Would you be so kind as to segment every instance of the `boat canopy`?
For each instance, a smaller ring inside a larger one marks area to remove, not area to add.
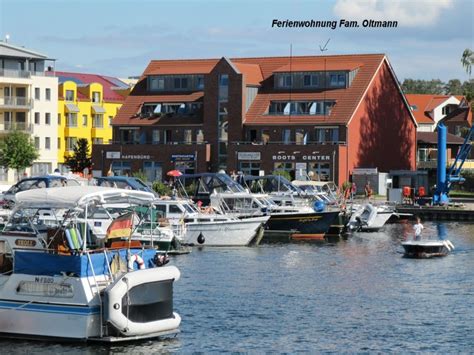
[[[280,175],[251,176],[243,176],[244,183],[249,187],[251,192],[263,192],[267,193],[278,192],[284,192],[299,193],[303,192],[299,188],[294,186],[291,182],[284,177]]]
[[[95,201],[101,203],[113,203],[130,202],[143,204],[152,202],[155,198],[152,193],[134,190],[109,188],[94,186],[70,186],[68,187],[46,188],[24,191],[16,194],[16,198],[18,206],[36,208],[64,208],[83,207],[88,204]]]
[[[200,174],[184,174],[179,177],[178,180],[183,182],[185,186],[192,182],[196,182],[198,184],[197,188],[199,193],[212,193],[231,192],[236,193],[241,192],[245,192],[245,190],[239,183],[235,181],[229,176],[225,174],[221,173],[204,173]]]

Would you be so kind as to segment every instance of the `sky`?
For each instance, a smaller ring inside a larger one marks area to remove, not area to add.
[[[289,55],[291,45],[293,55],[321,55],[320,49],[329,39],[326,54],[386,53],[400,82],[406,78],[447,80],[457,78],[463,81],[469,79],[459,60],[465,48],[474,48],[474,0],[315,0],[309,1],[291,0],[285,1],[271,0],[235,1],[180,0],[0,0],[0,40],[9,35],[9,43],[31,49],[57,59],[56,70],[103,74],[121,77],[140,76],[151,59],[157,59],[281,56]],[[313,28],[272,28],[273,19],[284,20],[308,20],[323,21],[344,19],[360,21],[366,19],[398,21],[397,28]]]

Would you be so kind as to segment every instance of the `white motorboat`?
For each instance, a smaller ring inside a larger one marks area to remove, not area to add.
[[[377,231],[384,227],[386,223],[394,213],[391,209],[384,207],[378,207],[369,203],[361,206],[353,206],[353,211],[350,219],[348,225],[351,230],[362,231],[368,232],[369,231]]]
[[[199,210],[192,205],[188,200],[169,200],[162,199],[154,201],[154,207],[161,216],[166,218],[175,228],[177,235],[181,235],[182,243],[194,245],[215,246],[246,246],[254,242],[254,240],[257,245],[263,231],[263,227],[270,217],[264,216],[251,217],[243,220],[228,215],[216,213],[218,212],[210,207]]]
[[[401,243],[405,251],[404,257],[417,258],[427,258],[445,256],[454,249],[454,245],[448,240],[441,240],[423,239],[421,240],[414,240],[406,241]]]
[[[156,196],[146,192],[86,186],[30,190],[17,194],[17,203],[10,219],[0,236],[0,335],[23,338],[45,338],[59,340],[116,342],[166,336],[179,332],[181,317],[173,311],[173,282],[179,279],[181,272],[174,266],[157,267],[163,264],[163,257],[152,248],[128,249],[93,248],[99,244],[87,223],[89,212],[105,204],[116,203],[127,203],[131,205],[150,205]],[[110,234],[133,231],[133,219],[122,219],[113,222],[109,229]],[[45,210],[58,210],[52,216],[64,216],[57,224],[45,224],[39,213]]]

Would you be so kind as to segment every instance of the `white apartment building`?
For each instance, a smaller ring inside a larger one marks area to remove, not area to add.
[[[53,76],[45,76],[45,62],[53,60],[42,54],[4,42],[0,41],[0,138],[13,131],[18,130],[30,134],[39,150],[39,157],[32,167],[26,170],[27,176],[47,174],[52,172],[57,166],[58,122],[57,116],[58,100],[58,78]],[[17,179],[16,172],[0,167],[0,184],[13,184]]]

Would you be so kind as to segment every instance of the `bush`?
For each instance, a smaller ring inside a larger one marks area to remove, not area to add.
[[[133,171],[132,176],[141,180],[144,182],[147,182],[147,177],[145,173],[141,170],[137,171],[139,172],[134,172]]]
[[[152,185],[152,189],[161,196],[166,195],[170,196],[172,194],[172,190],[169,185],[166,184],[160,181],[154,181]]]
[[[289,172],[282,170],[274,170],[273,173],[273,175],[279,175],[285,178],[290,181],[292,181],[293,180]]]
[[[470,170],[465,170],[461,172],[461,176],[464,177],[465,181],[461,184],[457,186],[461,187],[459,188],[465,191],[474,191],[474,171]]]

